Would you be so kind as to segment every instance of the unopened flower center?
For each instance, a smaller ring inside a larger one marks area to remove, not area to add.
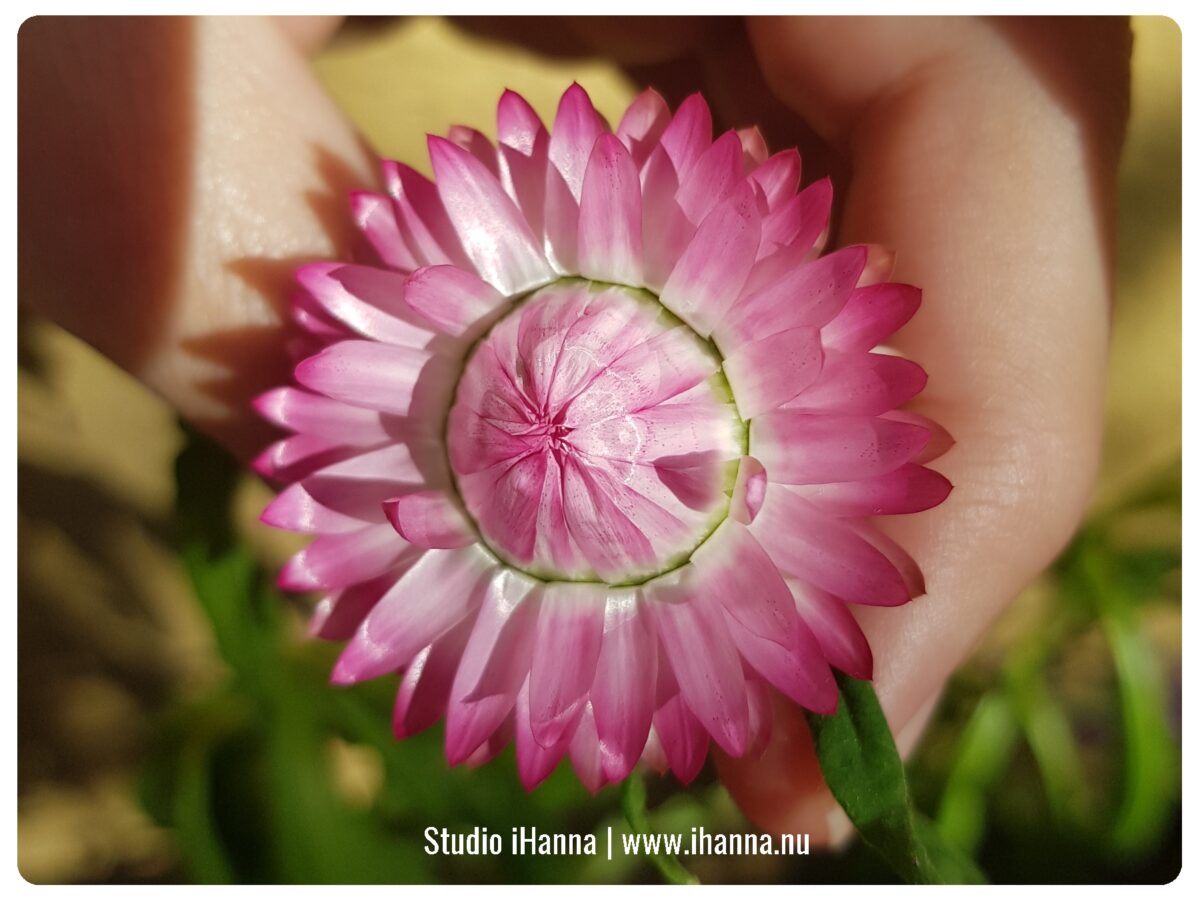
[[[459,382],[448,426],[448,452],[459,493],[483,540],[507,563],[545,580],[589,580],[617,584],[637,583],[681,565],[725,517],[745,435],[715,349],[643,291],[575,279],[556,282],[518,301],[472,349]]]

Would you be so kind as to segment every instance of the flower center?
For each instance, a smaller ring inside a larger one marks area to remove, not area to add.
[[[477,343],[467,360],[450,414],[447,436],[451,465],[462,500],[483,539],[503,561],[541,579],[600,581],[614,585],[640,582],[681,565],[726,516],[738,461],[745,448],[745,432],[713,347],[662,307],[649,292],[575,279],[558,281],[523,298]]]

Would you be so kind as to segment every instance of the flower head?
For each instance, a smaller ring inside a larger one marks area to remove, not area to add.
[[[386,164],[388,195],[355,194],[353,214],[378,257],[370,264],[323,263],[302,268],[294,315],[303,332],[296,381],[259,398],[259,411],[291,433],[259,457],[259,471],[288,485],[263,514],[271,525],[317,535],[281,572],[285,588],[324,591],[311,628],[322,637],[348,640],[332,676],[342,684],[402,671],[393,724],[400,738],[446,718],[446,754],[452,763],[485,761],[514,739],[521,777],[531,789],[567,755],[589,789],[622,778],[642,758],[688,781],[698,773],[711,741],[736,757],[763,743],[770,728],[770,689],[818,713],[833,711],[838,696],[830,667],[869,678],[872,654],[847,604],[898,605],[924,591],[914,561],[865,521],[869,516],[919,511],[942,502],[951,487],[924,464],[949,445],[944,432],[926,418],[896,410],[925,386],[921,367],[894,354],[870,352],[917,311],[919,290],[882,281],[887,255],[862,246],[821,255],[833,193],[827,180],[798,191],[801,158],[792,150],[769,156],[757,131],[730,132],[712,140],[710,111],[698,94],[672,112],[652,90],[635,99],[613,134],[578,84],[563,95],[552,131],[515,92],[499,101],[498,145],[464,127],[429,142],[434,182],[398,162]]]

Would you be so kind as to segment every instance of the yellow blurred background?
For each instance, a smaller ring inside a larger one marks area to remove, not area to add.
[[[34,882],[171,879],[179,861],[172,834],[151,821],[136,801],[134,779],[145,745],[148,717],[172,695],[208,687],[222,676],[221,664],[169,539],[173,497],[172,462],[183,440],[171,410],[91,349],[52,325],[21,319],[19,342],[19,867]],[[1178,460],[1181,450],[1180,31],[1168,18],[1137,18],[1135,37],[1132,117],[1120,177],[1119,256],[1104,467],[1095,500],[1097,509],[1108,508],[1151,473]],[[636,89],[624,73],[604,61],[556,61],[460,29],[438,18],[412,18],[340,38],[315,61],[319,77],[381,155],[422,165],[425,132],[444,132],[453,119],[489,132],[501,88],[517,89],[548,119],[565,82],[584,82],[599,110],[614,122]],[[370,754],[342,746],[331,755],[332,776],[349,802],[369,801],[381,775]],[[979,653],[991,657],[1020,637],[1039,601],[1037,586],[1017,603]],[[1176,606],[1147,623],[1168,664],[1179,656],[1179,612]],[[246,484],[246,509],[260,505],[265,487]],[[1178,537],[1178,519],[1147,524]]]

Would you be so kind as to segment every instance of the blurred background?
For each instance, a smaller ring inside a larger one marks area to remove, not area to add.
[[[506,831],[517,824],[570,833],[626,828],[617,789],[590,797],[564,768],[530,796],[518,785],[511,753],[480,771],[448,770],[441,755],[441,726],[401,744],[391,740],[389,681],[331,690],[325,680],[337,648],[305,639],[300,601],[282,599],[263,578],[294,545],[253,523],[268,490],[181,429],[170,409],[85,345],[51,325],[21,317],[19,323],[18,865],[33,882],[657,882],[661,876],[645,861],[507,856],[445,860],[422,853],[425,826]],[[1065,555],[1017,600],[952,682],[908,770],[916,805],[995,882],[1166,882],[1180,870],[1181,442],[1181,156],[1180,31],[1169,18],[1136,18],[1132,114],[1120,179],[1119,257],[1104,468],[1088,519]],[[444,132],[454,119],[488,131],[502,87],[517,89],[548,119],[566,82],[581,81],[602,113],[614,121],[637,88],[629,74],[602,60],[548,56],[512,44],[487,23],[417,18],[348,26],[315,61],[319,77],[381,155],[423,166],[425,132]],[[857,844],[838,853],[806,858],[688,858],[688,867],[704,882],[891,882],[893,875]],[[652,828],[739,832],[751,829],[708,769],[688,790],[652,776],[647,783]]]

